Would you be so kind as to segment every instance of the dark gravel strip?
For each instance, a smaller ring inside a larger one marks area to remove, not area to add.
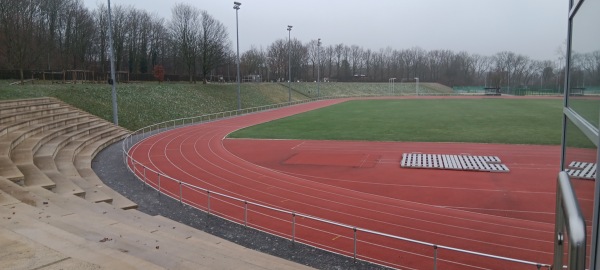
[[[146,187],[131,173],[127,169],[122,159],[122,146],[120,141],[109,146],[100,152],[94,159],[92,163],[92,168],[105,184],[139,205],[138,210],[150,215],[161,215],[187,225],[248,248],[319,269],[388,269],[380,266],[361,261],[353,262],[353,259],[297,243],[293,247],[289,240],[251,229],[215,216],[208,216],[205,212],[186,206],[182,206],[178,201],[164,195],[160,195],[153,189]]]

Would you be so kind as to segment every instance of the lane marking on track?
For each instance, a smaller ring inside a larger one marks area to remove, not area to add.
[[[331,239],[334,240],[335,240],[339,238],[340,237],[342,236],[338,235],[335,237]]]
[[[366,161],[370,156],[370,154],[367,154],[361,162],[360,166],[358,167],[361,168],[362,168]]]
[[[293,147],[292,150],[294,150],[299,147],[303,145],[305,142],[301,142],[301,143]]]

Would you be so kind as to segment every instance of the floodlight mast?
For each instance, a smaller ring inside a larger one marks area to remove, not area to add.
[[[238,111],[242,110],[241,109],[241,92],[240,87],[241,89],[240,82],[240,66],[239,45],[239,35],[238,16],[238,12],[240,8],[241,4],[240,2],[234,2],[234,7],[233,7],[236,11],[236,29],[237,49],[237,60],[236,58],[237,66],[237,103]]]
[[[317,63],[317,85],[318,95],[317,95],[320,99],[320,54],[321,38],[318,38],[317,47],[317,58],[318,56]]]
[[[288,32],[288,71],[289,75],[288,86],[288,102],[291,102],[291,31],[293,26],[289,25],[288,26],[287,30]]]
[[[117,102],[116,81],[115,72],[114,53],[112,33],[112,24],[111,9],[110,0],[107,0],[108,4],[108,26],[110,57],[111,74],[111,78],[109,82],[112,88],[112,99],[113,119],[113,123],[118,126],[118,109]]]

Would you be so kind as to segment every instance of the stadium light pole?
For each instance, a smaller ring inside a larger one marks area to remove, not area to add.
[[[237,60],[236,58],[237,66],[237,91],[238,111],[242,110],[241,109],[241,105],[240,76],[240,66],[239,45],[239,35],[238,16],[238,12],[240,8],[241,4],[240,2],[234,2],[234,7],[233,7],[236,11],[236,29],[237,49]]]
[[[317,84],[318,96],[320,99],[320,54],[321,38],[318,38],[317,47],[317,57],[318,55],[317,64]]]
[[[416,95],[419,96],[419,78],[417,77],[415,77],[416,83]]]
[[[289,25],[288,26],[287,30],[288,32],[288,70],[289,74],[288,89],[288,96],[289,94],[288,102],[291,102],[291,31],[293,26]]]
[[[109,41],[111,72],[111,78],[109,82],[112,87],[112,99],[113,119],[113,123],[118,126],[118,109],[117,105],[116,80],[115,75],[114,52],[113,46],[112,29],[112,22],[111,11],[110,0],[107,0],[108,4],[108,27]]]

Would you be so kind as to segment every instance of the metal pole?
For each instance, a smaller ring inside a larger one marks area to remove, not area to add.
[[[179,181],[179,190],[180,200],[180,204],[184,204],[182,202],[182,183],[183,182]]]
[[[210,191],[207,190],[207,213],[210,217]]]
[[[295,218],[296,214],[294,213],[292,213],[292,246],[295,242],[295,225],[296,223]]]
[[[288,102],[291,102],[291,34],[292,26],[290,25],[289,24],[287,29],[288,31],[288,70],[289,74],[288,89]]]
[[[317,45],[317,54],[318,58],[317,63],[317,75],[318,75],[317,79],[317,83],[318,97],[320,97],[320,50],[321,40],[319,37]]]
[[[438,246],[436,245],[433,246],[434,250],[434,270],[437,270],[437,262],[438,250]]]
[[[118,126],[118,109],[117,105],[116,80],[115,76],[114,53],[113,45],[112,30],[112,20],[111,13],[110,0],[106,0],[108,1],[108,19],[109,41],[111,69],[112,102],[113,114],[113,123]]]
[[[240,75],[240,66],[239,45],[239,35],[238,16],[238,12],[240,8],[241,3],[237,2],[234,2],[234,8],[236,11],[236,28],[237,48],[237,92],[238,110],[241,110],[241,104]]]
[[[354,262],[356,262],[357,254],[357,228],[355,227],[353,228],[354,234],[354,254],[353,259],[354,257]]]
[[[160,179],[161,181],[161,176],[162,175],[158,174],[158,195],[160,195],[160,190],[161,186],[160,181],[161,183]]]
[[[248,202],[246,201],[244,201],[244,226],[247,227],[247,216],[248,206]]]

